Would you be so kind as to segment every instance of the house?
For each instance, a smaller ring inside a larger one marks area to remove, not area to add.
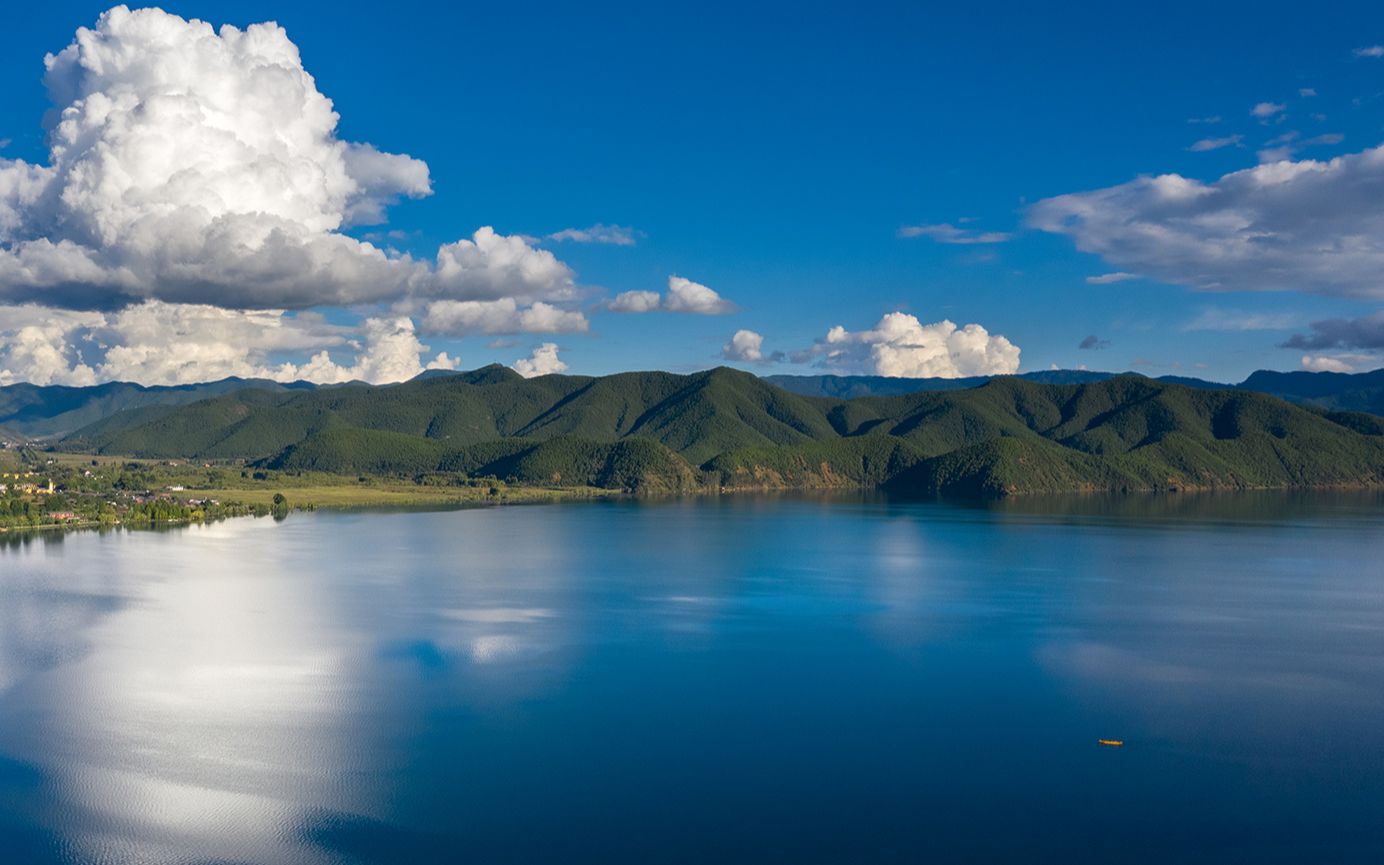
[[[71,511],[53,511],[48,513],[48,517],[56,522],[65,522],[74,520],[77,518],[75,513]]]

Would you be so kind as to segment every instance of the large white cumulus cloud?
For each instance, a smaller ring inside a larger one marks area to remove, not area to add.
[[[0,382],[87,384],[104,378],[167,384],[240,375],[286,379],[394,381],[414,375],[427,365],[456,366],[444,353],[428,361],[408,313],[439,303],[497,303],[515,310],[501,330],[585,330],[585,318],[560,306],[576,299],[573,272],[550,252],[487,227],[440,248],[431,260],[388,251],[343,233],[348,226],[379,223],[394,201],[432,194],[428,165],[420,159],[337,138],[338,115],[303,66],[297,47],[276,23],[219,27],[152,9],[131,10],[120,5],[77,32],[70,46],[46,58],[45,82],[54,108],[44,120],[50,148],[44,165],[0,158]],[[305,309],[374,306],[355,326],[329,326]]]
[[[46,166],[0,159],[0,301],[105,310],[146,299],[247,309],[278,309],[394,301],[408,296],[558,299],[571,292],[572,274],[552,254],[487,228],[439,250],[435,263],[394,255],[340,232],[346,226],[380,221],[389,202],[431,194],[428,167],[420,160],[336,138],[337,114],[302,64],[297,48],[283,29],[272,23],[220,28],[153,9],[132,10],[112,8],[91,28],[81,28],[70,46],[46,58],[46,84],[55,108],[47,120],[50,150]]]
[[[1384,150],[1383,146],[1327,160],[1278,161],[1231,173],[1209,183],[1173,174],[1139,178],[1114,187],[1044,199],[1033,206],[1027,216],[1030,227],[1071,237],[1079,250],[1099,255],[1108,263],[1149,277],[1202,290],[1292,290],[1365,299],[1384,299]]]
[[[301,64],[296,45],[273,23],[219,29],[152,9],[133,11],[119,6],[102,15],[95,27],[80,29],[71,45],[46,59],[46,84],[55,108],[49,119],[50,154],[47,167],[0,161],[0,209],[0,290],[11,299],[87,307],[146,297],[231,306],[298,306],[369,299],[398,291],[396,269],[381,251],[336,233],[352,209],[374,210],[390,195],[429,193],[426,166],[402,156],[411,171],[370,170],[360,182],[348,171],[348,145],[334,138],[337,116]]]
[[[797,361],[818,360],[822,365],[848,372],[861,372],[894,377],[932,377],[953,378],[965,376],[1011,374],[1019,369],[1020,349],[1003,336],[991,334],[980,324],[969,324],[959,328],[949,320],[923,325],[917,317],[903,312],[893,312],[883,316],[873,329],[853,332],[837,325],[811,348],[794,356]]]

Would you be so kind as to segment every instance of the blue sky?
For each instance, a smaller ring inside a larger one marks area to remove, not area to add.
[[[169,13],[238,26],[277,20],[340,117],[336,136],[427,162],[432,194],[390,206],[387,224],[347,227],[345,233],[424,258],[482,226],[528,238],[571,268],[575,285],[563,308],[583,310],[587,332],[421,336],[466,367],[513,361],[539,343],[554,342],[572,372],[597,374],[632,368],[695,369],[721,362],[723,345],[741,328],[762,336],[761,357],[783,351],[782,363],[737,362],[758,372],[886,372],[866,340],[838,357],[814,346],[835,326],[862,335],[889,313],[978,325],[1020,348],[1022,370],[1082,366],[1238,380],[1256,368],[1368,368],[1384,365],[1371,336],[1326,340],[1310,323],[1333,319],[1365,329],[1384,304],[1384,293],[1365,282],[1319,282],[1320,261],[1275,282],[1246,263],[1218,276],[1212,291],[1197,263],[1169,269],[1159,248],[1130,251],[1132,240],[1044,230],[1033,223],[1035,202],[1171,173],[1206,183],[1273,158],[1297,161],[1359,153],[1384,143],[1384,58],[1360,52],[1384,41],[1384,6],[1205,4],[1128,9],[1099,4],[956,6],[926,10],[920,4],[528,5],[390,3],[386,12],[371,4],[163,3]],[[55,3],[8,11],[0,33],[1,157],[48,163],[42,59],[94,23],[107,4]],[[708,286],[736,307],[732,314],[614,313],[602,305],[623,291],[665,291],[671,274]],[[632,228],[630,246],[541,239],[554,232],[602,224]],[[375,312],[329,299],[310,309],[347,328]],[[1091,285],[1086,279],[1122,271],[1139,277]],[[1159,217],[1137,203],[1141,221]]]

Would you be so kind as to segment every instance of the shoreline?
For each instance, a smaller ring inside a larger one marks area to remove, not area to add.
[[[1068,496],[1171,496],[1187,494],[1269,492],[1384,492],[1384,482],[1378,483],[1301,484],[1285,485],[1208,485],[1180,484],[1152,487],[1109,487],[1087,486],[1060,490],[1014,489],[967,491],[914,491],[895,489],[889,487],[852,484],[813,484],[794,486],[763,484],[724,486],[710,492],[725,494],[806,491],[875,492],[906,497],[933,498],[961,501],[1002,501],[1029,497]]]
[[[232,503],[253,506],[270,504],[275,494],[283,494],[289,501],[288,510],[280,515],[250,512],[204,519],[183,519],[133,523],[122,522],[74,521],[19,527],[0,527],[0,539],[12,539],[40,534],[91,531],[150,531],[209,524],[248,517],[282,520],[293,512],[329,511],[354,512],[409,510],[431,512],[541,504],[606,501],[655,501],[764,495],[788,496],[875,495],[899,500],[950,503],[961,507],[1014,505],[1059,501],[1088,504],[1103,498],[1132,504],[1153,502],[1174,503],[1247,495],[1377,494],[1384,497],[1384,485],[1354,484],[1253,487],[1181,487],[1145,489],[1085,489],[1058,491],[1020,491],[997,495],[966,495],[935,493],[911,493],[858,485],[708,487],[700,489],[643,493],[591,487],[552,487],[510,488],[495,497],[474,487],[452,488],[436,487],[434,493],[419,495],[419,491],[430,489],[399,484],[360,486],[344,484],[264,489],[193,489],[186,492],[212,498],[219,494]],[[295,496],[294,492],[320,493],[325,490],[340,491],[338,495],[319,498]]]
[[[280,494],[289,500],[284,515],[248,512],[203,519],[174,519],[145,522],[74,520],[26,526],[0,526],[0,537],[29,535],[42,532],[59,532],[97,530],[141,531],[209,524],[247,517],[285,518],[289,513],[322,510],[345,511],[391,510],[397,508],[425,510],[442,510],[602,500],[636,497],[626,491],[595,488],[510,488],[497,495],[476,494],[477,488],[436,488],[440,493],[419,496],[416,490],[400,485],[356,487],[343,484],[308,487],[279,486],[272,489],[189,489],[184,492],[207,499],[220,498],[227,502],[251,507],[272,505],[274,496]],[[337,489],[347,491],[345,495],[327,496],[325,501],[309,497],[300,498],[292,493],[305,490],[318,492]],[[373,495],[358,495],[368,489]]]

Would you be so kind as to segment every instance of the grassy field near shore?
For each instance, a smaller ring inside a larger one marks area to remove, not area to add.
[[[585,487],[564,488],[504,487],[494,494],[484,487],[428,486],[405,482],[377,482],[367,484],[316,484],[295,485],[288,483],[250,485],[216,489],[190,488],[181,494],[256,505],[271,505],[275,494],[283,493],[290,507],[350,508],[380,506],[446,505],[519,503],[599,498],[620,495],[619,491]]]
[[[285,514],[292,510],[407,507],[440,508],[589,500],[625,495],[622,489],[507,482],[496,478],[474,478],[458,472],[422,474],[413,476],[262,469],[231,461],[160,460],[67,453],[25,448],[0,451],[14,465],[0,464],[24,475],[0,488],[0,531],[118,526],[164,525],[215,520],[249,514]]]

